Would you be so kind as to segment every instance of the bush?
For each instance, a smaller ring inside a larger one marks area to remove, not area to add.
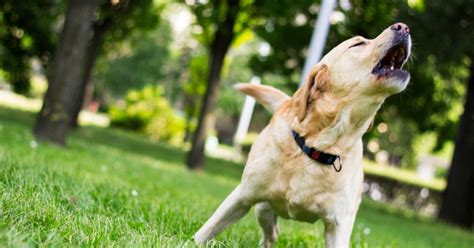
[[[163,96],[163,88],[159,86],[146,86],[141,90],[132,90],[128,92],[124,100],[110,107],[109,112],[111,120],[111,125],[125,128],[145,133],[153,140],[161,140],[176,144],[182,143],[185,131],[185,122],[184,118],[176,114],[168,102]]]

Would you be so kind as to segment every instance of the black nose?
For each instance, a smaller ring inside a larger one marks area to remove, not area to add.
[[[409,28],[406,24],[400,22],[398,23],[393,24],[390,28],[393,30],[402,34],[408,34],[410,33],[410,29]]]

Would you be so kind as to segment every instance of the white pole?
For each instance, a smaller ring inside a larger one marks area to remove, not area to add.
[[[330,17],[336,4],[336,0],[322,0],[322,4],[321,6],[313,33],[308,51],[308,54],[304,66],[300,82],[300,86],[303,84],[312,66],[318,62],[321,58],[324,47],[329,29],[330,23]]]
[[[245,138],[247,134],[255,104],[255,100],[253,97],[247,96],[246,96],[243,108],[236,133],[234,137],[234,144],[240,144]],[[259,84],[261,83],[261,79],[257,76],[253,76],[251,79],[251,83],[254,84]]]

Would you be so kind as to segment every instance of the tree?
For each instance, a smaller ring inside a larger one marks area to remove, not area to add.
[[[211,116],[209,113],[213,111],[217,98],[217,91],[221,77],[221,72],[225,57],[236,34],[235,27],[240,9],[240,0],[228,0],[226,1],[213,2],[212,6],[199,5],[193,8],[194,11],[197,15],[198,22],[203,23],[210,20],[205,18],[206,12],[213,11],[217,17],[214,34],[205,36],[205,39],[212,37],[209,48],[209,63],[207,81],[207,87],[201,107],[198,125],[193,137],[192,146],[191,150],[188,156],[186,164],[191,169],[200,169],[203,167],[204,147]],[[203,30],[205,34],[211,32],[208,24],[202,24]]]
[[[50,59],[58,38],[54,29],[59,15],[62,11],[63,5],[61,1],[53,0],[21,1],[5,0],[0,3],[0,65],[5,74],[7,80],[11,84],[14,91],[23,94],[28,94],[30,87],[29,81],[31,74],[30,62],[32,58],[38,58],[43,67],[48,67]]]
[[[458,130],[454,152],[448,177],[448,182],[447,187],[443,194],[443,198],[441,208],[439,214],[439,218],[445,221],[456,224],[467,229],[472,229],[474,224],[474,134],[474,56],[471,56],[470,75],[468,83],[468,89],[466,93],[466,101],[464,107],[464,112],[461,118]]]
[[[94,21],[92,35],[87,50],[83,73],[82,74],[81,83],[72,105],[68,112],[70,113],[68,123],[70,127],[77,127],[78,123],[78,115],[84,104],[87,89],[92,90],[92,74],[95,63],[102,50],[103,42],[117,42],[124,39],[132,33],[141,30],[154,28],[158,22],[158,16],[159,10],[153,7],[153,0],[124,0],[119,2],[111,1],[106,1],[100,6],[97,20]]]
[[[66,145],[66,136],[68,129],[68,111],[74,103],[75,96],[79,90],[81,81],[86,51],[95,11],[98,9],[98,0],[69,0],[64,25],[61,35],[60,43],[54,56],[54,61],[49,75],[48,76],[49,85],[44,99],[42,108],[38,115],[34,129],[34,133],[37,138],[41,140],[48,140],[60,145]]]

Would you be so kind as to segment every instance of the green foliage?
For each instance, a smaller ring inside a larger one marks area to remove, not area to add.
[[[111,0],[104,2],[100,7],[99,15],[95,23],[95,30],[104,32],[103,43],[101,45],[100,54],[97,65],[95,69],[94,78],[97,81],[96,88],[100,95],[107,94],[104,92],[110,92],[114,95],[123,96],[128,89],[139,89],[148,84],[156,83],[159,79],[163,79],[164,70],[163,69],[165,62],[169,57],[168,45],[170,42],[171,33],[169,24],[160,20],[159,15],[162,10],[162,6],[151,0],[141,0],[135,1],[126,0],[113,4]]]
[[[104,41],[106,47],[110,47],[117,43],[117,41],[123,40],[132,34],[145,30],[149,31],[156,27],[160,20],[159,15],[163,7],[161,4],[156,3],[152,0],[122,0],[117,2],[111,1],[102,1],[95,24],[97,26],[104,26],[107,30],[107,34]]]
[[[218,108],[219,112],[225,115],[229,116],[239,116],[245,99],[245,95],[239,92],[233,88],[233,85],[237,83],[248,83],[252,77],[253,74],[250,68],[247,67],[248,61],[248,53],[235,54],[235,52],[232,56],[228,56],[224,69],[223,73],[225,76],[221,85],[220,86],[220,94],[218,100]]]
[[[199,96],[203,95],[205,91],[207,75],[208,65],[208,57],[206,53],[202,52],[198,52],[193,55],[189,62],[189,76],[187,82],[183,86],[183,90],[185,94],[191,95],[195,95]]]
[[[193,34],[198,41],[204,46],[209,47],[212,43],[218,26],[224,22],[229,8],[229,1],[197,1],[188,5],[189,8],[196,18],[196,22],[194,24],[196,28],[193,29]],[[253,4],[254,0],[239,0],[238,13],[235,26],[234,27],[234,31],[237,36],[248,28],[252,26],[253,21],[252,16],[253,18],[252,12],[254,9]]]
[[[95,78],[102,88],[103,86],[114,95],[119,96],[124,95],[128,89],[138,89],[142,88],[147,84],[153,84],[165,78],[165,65],[169,62],[170,58],[169,50],[168,46],[171,42],[170,29],[168,23],[162,22],[158,29],[151,33],[138,33],[128,38],[128,40],[121,43],[121,47],[114,52],[110,52],[100,59],[96,69]]]
[[[421,128],[425,130],[435,130],[438,134],[438,141],[435,149],[440,150],[447,139],[454,139],[457,127],[457,123],[463,107],[466,83],[469,77],[473,77],[474,75],[469,75],[469,67],[474,61],[474,49],[472,45],[472,38],[474,34],[474,1],[470,0],[464,1],[454,1],[446,6],[444,1],[435,0],[431,1],[423,1],[423,8],[416,8],[412,7],[402,15],[410,24],[413,30],[414,40],[420,43],[415,49],[418,61],[422,62],[421,73],[416,73],[413,83],[428,78],[431,85],[428,89],[433,88],[432,94],[428,93],[425,88],[419,85],[417,91],[424,92],[427,96],[432,95],[432,99],[426,99],[423,106],[417,114],[421,115],[422,108],[425,112],[429,108],[431,116],[416,117],[421,123]]]
[[[327,48],[332,47],[340,41],[356,34],[363,35],[370,38],[374,37],[383,29],[398,20],[402,20],[410,27],[413,40],[413,59],[406,65],[411,74],[411,82],[406,91],[401,94],[390,97],[386,102],[382,110],[382,114],[377,117],[376,124],[383,121],[390,123],[392,119],[400,119],[400,121],[415,124],[416,128],[411,140],[419,133],[435,131],[437,135],[437,144],[434,148],[438,150],[442,148],[446,141],[452,140],[455,134],[458,118],[462,111],[462,98],[464,94],[468,63],[461,53],[452,53],[451,45],[447,44],[461,43],[464,39],[457,40],[453,38],[459,36],[468,37],[467,33],[474,31],[462,29],[462,21],[467,17],[459,11],[460,1],[448,7],[438,1],[417,1],[422,3],[412,3],[410,7],[406,2],[392,1],[351,1],[352,7],[346,10],[339,9],[346,15],[346,19],[333,27]],[[409,150],[412,146],[400,143],[399,146],[405,149],[405,153],[410,154]],[[409,135],[404,128],[397,136]],[[462,3],[469,9],[473,4]],[[468,43],[457,46],[465,47]],[[455,60],[452,54],[457,54]],[[436,41],[431,38],[436,36]]]
[[[390,120],[387,123],[382,121],[374,125],[370,133],[364,137],[364,141],[368,142],[370,141],[375,142],[379,145],[379,149],[388,152],[389,157],[388,158],[392,164],[399,164],[405,168],[416,169],[418,164],[417,157],[419,150],[413,149],[414,138],[419,134],[416,123],[398,118],[392,118],[396,116],[393,112],[398,110],[393,107],[384,108],[379,117],[382,120]],[[365,153],[371,158],[373,159],[379,150],[373,151],[366,149]]]
[[[358,30],[363,34],[375,35],[377,31],[373,29],[381,24],[385,26],[398,19],[404,21],[410,26],[414,44],[414,59],[408,64],[408,68],[411,73],[411,83],[406,91],[402,94],[389,98],[385,105],[396,110],[390,118],[398,117],[415,123],[420,133],[433,131],[437,132],[437,144],[434,148],[439,151],[445,142],[454,138],[458,119],[462,111],[462,99],[465,89],[465,82],[468,76],[467,70],[469,63],[465,57],[472,47],[466,39],[474,30],[471,25],[467,27],[464,23],[474,19],[468,16],[474,4],[466,2],[455,2],[447,6],[441,1],[417,1],[417,4],[409,6],[404,2],[388,1],[383,4],[374,2],[369,6],[365,3],[354,1],[355,11],[350,11],[348,21],[342,25],[350,24],[354,30]],[[373,17],[383,16],[382,22]],[[366,20],[370,20],[371,25],[367,25]],[[386,16],[382,12],[386,10]],[[436,36],[436,42],[432,38]]]
[[[146,133],[152,140],[161,140],[176,144],[181,143],[184,137],[184,132],[185,124],[184,119],[176,114],[168,102],[163,96],[163,88],[159,86],[145,86],[141,91],[133,90],[129,91],[124,100],[124,103],[112,106],[109,111],[112,125]]]
[[[22,93],[28,93],[30,88],[29,80],[31,75],[30,58],[38,58],[40,62],[44,67],[48,67],[51,58],[58,40],[58,34],[56,29],[58,18],[64,7],[63,1],[55,0],[21,1],[11,0],[5,0],[0,2],[0,69],[4,71],[6,80],[12,84],[14,91]]]
[[[38,58],[44,68],[48,67],[58,40],[60,22],[58,17],[64,15],[64,1],[58,0],[16,1],[7,0],[0,3],[0,45],[1,69],[6,72],[6,79],[12,84],[15,91],[23,93],[28,93],[30,86],[29,80],[31,75],[30,63],[32,58]],[[150,30],[157,25],[162,6],[151,0],[124,0],[120,1],[100,1],[101,4],[94,21],[94,30],[106,31],[103,40],[102,51],[108,51],[115,50],[120,42],[132,34],[144,30]]]
[[[197,125],[197,120],[201,103],[201,99],[206,89],[206,85],[208,62],[207,54],[201,49],[197,49],[193,52],[186,50],[190,58],[188,58],[186,65],[187,69],[183,76],[182,84],[180,86],[182,96],[183,106],[182,108],[186,118],[186,141],[190,138]]]
[[[281,75],[287,77],[288,83],[294,83],[293,88],[296,88],[299,75],[304,63],[306,50],[312,35],[313,29],[312,25],[317,16],[317,12],[319,4],[312,0],[296,1],[286,0],[277,2],[278,4],[271,0],[264,0],[255,2],[256,16],[259,21],[255,22],[254,29],[255,33],[265,41],[269,43],[272,49],[270,54],[266,57],[262,57],[258,55],[254,55],[250,62],[250,66],[256,74],[261,75],[268,72],[272,73],[276,72]]]
[[[179,247],[194,247],[191,237],[213,212],[218,205],[237,184],[243,167],[237,164],[222,160],[209,159],[203,172],[197,173],[186,170],[181,162],[185,152],[160,143],[152,143],[135,134],[111,128],[106,129],[86,127],[71,135],[68,150],[47,144],[36,144],[30,131],[34,116],[20,111],[0,108],[0,208],[0,247],[45,246],[59,247],[70,246]],[[352,246],[357,247],[470,247],[474,241],[472,233],[430,220],[414,218],[411,210],[400,211],[371,201],[364,200],[357,217],[352,236]],[[275,247],[324,247],[323,223],[309,224],[279,219],[281,233]],[[253,214],[249,213],[246,217],[218,236],[215,242],[211,242],[207,247],[257,247],[261,232]]]
[[[447,178],[448,173],[448,169],[447,169],[443,167],[437,167],[435,173],[435,177],[438,178]]]
[[[423,3],[423,8],[412,7],[406,11],[401,13],[401,18],[406,18],[414,30],[414,34],[418,41],[422,43],[417,53],[420,58],[426,58],[430,56],[437,57],[436,66],[438,70],[444,74],[452,73],[448,70],[453,65],[461,65],[465,63],[464,58],[469,56],[473,61],[474,53],[474,46],[472,46],[472,37],[474,37],[474,0],[450,1],[448,5],[444,0],[417,0]]]
[[[199,102],[200,98],[204,95],[206,89],[206,85],[208,66],[208,58],[207,54],[201,51],[193,54],[189,62],[188,69],[188,73],[187,80],[183,83],[182,87],[182,91],[186,99],[186,103],[184,109],[186,114],[191,117],[196,117],[200,105]]]

